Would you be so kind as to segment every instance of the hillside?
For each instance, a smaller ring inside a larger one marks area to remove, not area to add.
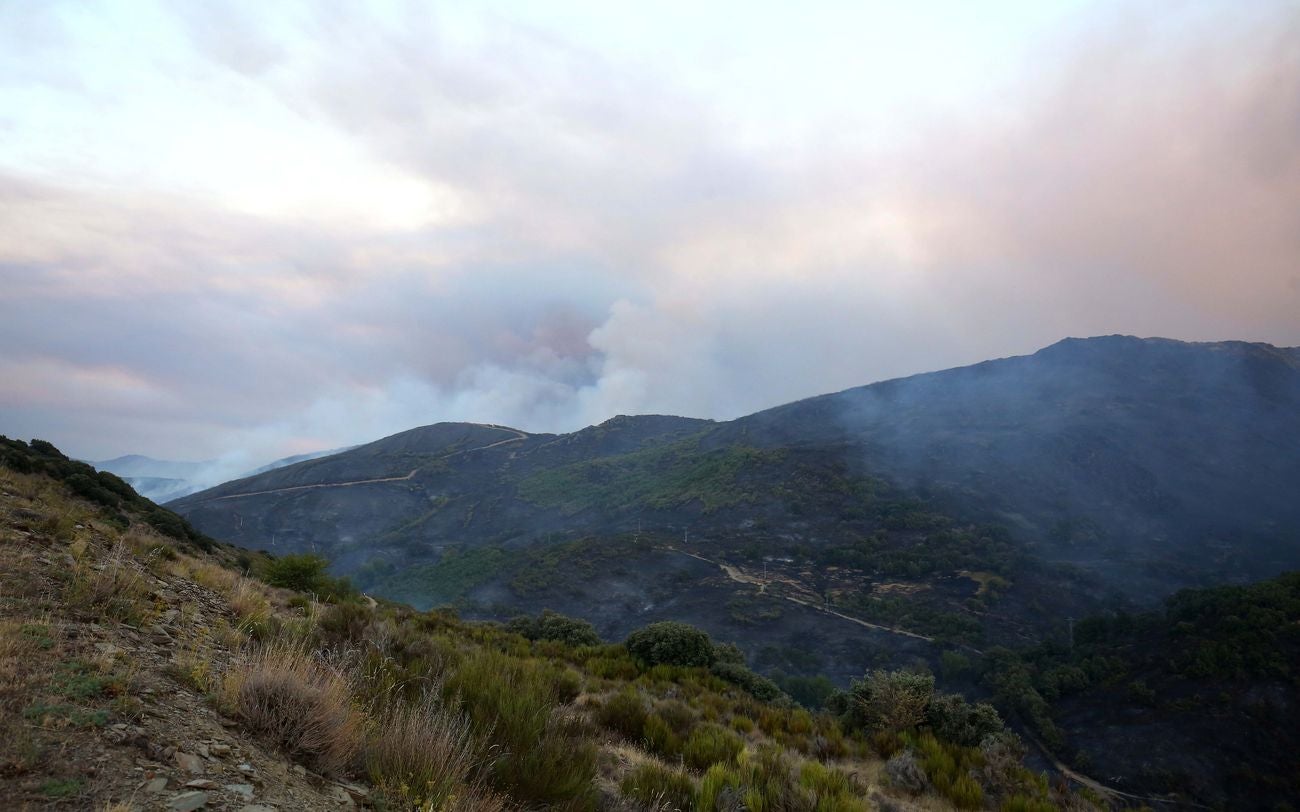
[[[688,619],[725,638],[771,648],[771,667],[810,673],[791,649],[836,650],[831,675],[840,680],[891,653],[901,662],[918,654],[913,639],[829,617],[824,610],[958,644],[1021,643],[1064,633],[1065,616],[1079,617],[1121,601],[1149,602],[1182,587],[1266,577],[1300,564],[1300,363],[1297,350],[1242,343],[1186,344],[1165,339],[1106,338],[1064,341],[1036,353],[824,395],[725,423],[656,416],[620,417],[569,435],[530,434],[493,425],[443,424],[415,429],[349,451],[230,483],[174,502],[175,509],[212,534],[271,552],[318,550],[368,590],[426,606],[455,602],[488,617],[552,607],[590,618],[615,636],[651,619]]]
[[[855,685],[839,716],[799,709],[740,663],[741,653],[683,625],[645,627],[621,644],[602,644],[588,624],[549,613],[502,626],[465,623],[449,613],[372,602],[325,576],[311,557],[269,559],[201,537],[162,535],[155,527],[166,512],[126,490],[98,493],[72,487],[91,470],[46,443],[1,440],[0,465],[0,805],[7,809],[184,810],[375,809],[493,812],[519,808],[581,810],[788,810],[792,812],[977,809],[1090,810],[1108,808],[1097,796],[1064,792],[1021,764],[1022,747],[990,708],[937,692],[923,675],[874,672]]]

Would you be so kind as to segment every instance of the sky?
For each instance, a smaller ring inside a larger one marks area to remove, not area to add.
[[[873,381],[1033,351],[1065,337],[1115,333],[1300,345],[1300,4],[1292,2],[864,2],[532,2],[80,2],[0,0],[0,434],[43,438],[86,460],[135,452],[168,459],[220,459],[232,474],[280,456],[354,444],[441,420],[492,421],[534,431],[569,431],[620,414],[671,413],[720,419]]]

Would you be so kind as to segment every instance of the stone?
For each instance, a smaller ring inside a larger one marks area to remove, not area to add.
[[[228,791],[239,796],[246,801],[252,801],[254,794],[254,787],[250,784],[228,784],[223,787]]]
[[[156,777],[145,784],[145,790],[151,793],[160,793],[166,790],[168,783],[168,778],[164,777]]]
[[[242,763],[238,765],[237,769],[241,772],[248,774],[254,773],[254,769],[250,764],[246,763]]]
[[[175,752],[173,757],[177,765],[182,769],[194,775],[201,775],[204,771],[203,761],[196,756],[179,750]]]
[[[206,805],[208,801],[208,797],[207,793],[200,791],[193,791],[173,797],[167,804],[167,808],[176,812],[190,812],[201,808]]]
[[[198,755],[204,758],[208,758],[210,756],[208,745],[204,743],[199,743],[194,746]]]
[[[222,757],[229,755],[231,752],[231,746],[224,744],[214,744],[209,747],[209,749],[212,755]]]
[[[249,804],[241,807],[237,812],[278,812],[273,807],[261,804]]]
[[[188,782],[184,785],[186,788],[199,789],[211,789],[216,787],[217,785],[215,781],[208,779],[196,779]]]
[[[332,787],[331,796],[336,803],[345,808],[351,809],[356,807],[356,803],[351,794],[342,786],[336,785]]]

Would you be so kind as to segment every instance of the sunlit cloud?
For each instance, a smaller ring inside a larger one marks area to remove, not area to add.
[[[231,473],[279,455],[343,446],[440,419],[504,422],[534,431],[574,429],[619,413],[668,412],[720,418],[874,380],[1032,350],[1065,336],[1116,332],[1300,344],[1300,15],[1290,3],[1129,5],[1061,3],[816,4],[794,21],[781,4],[664,8],[634,20],[589,2],[527,5],[504,1],[435,11],[409,2],[324,9],[308,4],[203,3],[9,4],[0,12],[0,433],[46,437],[90,458],[130,452],[226,460]]]

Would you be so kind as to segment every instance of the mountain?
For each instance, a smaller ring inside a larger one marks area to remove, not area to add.
[[[932,639],[957,647],[1023,643],[1065,633],[1066,620],[1126,602],[1151,603],[1179,588],[1267,577],[1300,563],[1300,351],[1238,342],[1203,344],[1114,336],[1066,340],[1036,353],[819,396],[724,423],[665,416],[621,416],[571,434],[532,434],[500,426],[450,423],[418,428],[340,453],[221,485],[171,505],[210,535],[278,554],[308,550],[323,553],[366,590],[424,606],[453,602],[483,617],[550,608],[589,618],[610,637],[653,619],[683,619],[749,648],[767,672],[827,673],[842,682],[874,662],[939,661]]]
[[[140,494],[157,503],[165,503],[201,490],[229,475],[229,469],[217,459],[195,462],[160,460],[137,454],[131,454],[103,461],[89,463],[98,470],[107,471],[123,478]],[[336,453],[347,449],[335,449],[296,455],[279,459],[241,475],[251,476],[300,462]]]

